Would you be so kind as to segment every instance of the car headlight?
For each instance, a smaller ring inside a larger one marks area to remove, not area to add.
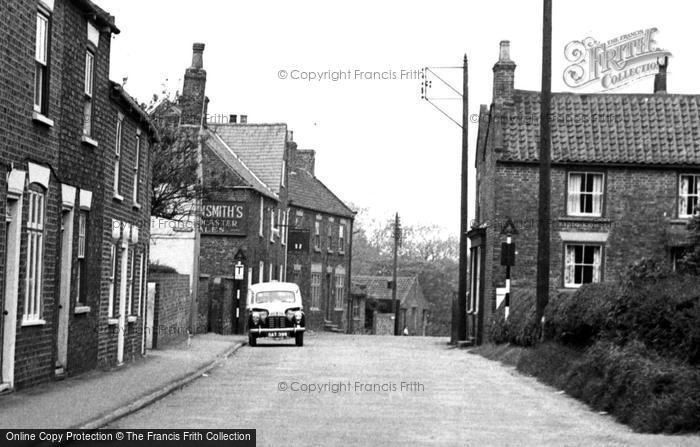
[[[296,319],[296,321],[300,323],[302,319],[303,315],[302,311],[298,310],[295,313],[294,311],[294,316]]]
[[[254,323],[256,323],[261,320],[263,321],[267,318],[268,314],[268,312],[263,310],[262,311],[254,310],[256,311],[252,311],[251,316]]]
[[[295,315],[295,313],[294,311],[290,309],[291,310],[287,310],[285,314],[286,318],[291,322]]]

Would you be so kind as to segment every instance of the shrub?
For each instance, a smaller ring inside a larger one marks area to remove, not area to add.
[[[509,315],[507,320],[505,319],[504,308],[504,303],[499,306],[489,329],[490,340],[496,343],[512,343],[521,346],[531,346],[537,343],[539,339],[539,326],[536,320],[536,295],[533,290],[525,290],[512,294],[511,298]]]
[[[596,284],[588,284],[575,291],[562,292],[551,299],[545,310],[545,338],[559,341],[563,343],[575,346],[587,346],[593,343],[608,324],[609,315],[619,296],[620,286],[614,283],[598,283]]]
[[[162,264],[156,263],[150,263],[148,267],[148,273],[150,274],[163,273],[177,273],[176,269],[170,266]]]
[[[655,351],[659,354],[672,357],[694,364],[700,364],[700,277],[693,275],[684,275],[671,273],[662,277],[640,277],[635,281],[626,284],[610,312],[608,326],[605,332],[605,337],[619,345],[623,346],[636,340],[642,342],[646,347]]]
[[[571,395],[584,401],[597,410],[604,410],[614,415],[618,420],[631,426],[636,430],[650,432],[671,432],[700,430],[700,369],[675,361],[670,361],[651,352],[641,343],[633,342],[622,348],[606,341],[599,341],[590,348],[585,355],[571,365],[569,374],[564,383],[564,389]]]

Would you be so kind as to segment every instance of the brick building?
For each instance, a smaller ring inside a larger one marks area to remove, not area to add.
[[[67,374],[72,375],[93,368],[101,362],[98,347],[99,329],[107,321],[100,312],[105,284],[101,279],[103,234],[111,230],[112,222],[105,221],[105,173],[115,171],[106,154],[115,150],[116,101],[112,98],[115,87],[108,79],[111,37],[119,32],[112,17],[89,0],[24,0],[3,3],[0,19],[0,46],[7,57],[0,69],[0,91],[4,104],[0,112],[0,188],[0,203],[5,210],[7,224],[2,227],[0,250],[3,315],[0,319],[0,390],[25,387]],[[141,169],[135,173],[130,166],[122,171],[146,190],[149,179],[147,143],[155,136],[153,128],[142,117],[136,118],[142,131]],[[133,118],[138,107],[132,102],[123,114]],[[122,153],[134,163],[133,148],[130,144]],[[148,205],[144,194],[143,212],[147,213]]]
[[[204,44],[194,43],[191,67],[186,70],[182,94],[175,103],[165,101],[156,108],[158,118],[194,135],[201,153],[201,173],[203,195],[198,218],[190,218],[193,235],[193,301],[196,305],[193,329],[198,332],[242,333],[245,329],[245,298],[249,284],[271,281],[300,281],[308,316],[307,323],[311,328],[322,329],[326,320],[330,327],[344,328],[346,323],[353,213],[313,175],[314,152],[298,150],[286,123],[249,123],[246,115],[230,115],[223,123],[221,119],[208,120],[206,89],[207,74],[203,62]],[[157,257],[152,260],[166,264],[178,248],[188,243],[188,236],[175,237],[168,231],[160,231],[151,242]],[[308,231],[305,252],[291,248],[287,242],[290,232]],[[316,247],[310,248],[308,235],[311,228],[317,228],[323,238]],[[312,296],[310,282],[321,276],[317,295]],[[235,273],[237,264],[241,273],[237,280]],[[190,270],[179,267],[180,274]]]
[[[289,281],[297,283],[305,300],[305,307],[307,327],[314,329],[348,330],[351,326],[350,289],[353,220],[356,213],[346,205],[315,176],[315,150],[299,150],[293,142],[291,154],[292,163],[289,173],[289,242],[287,260],[287,276]]]
[[[157,114],[183,128],[196,132],[201,152],[201,176],[203,191],[199,223],[191,226],[195,229],[194,259],[199,259],[193,271],[197,321],[193,328],[197,332],[243,333],[245,326],[245,298],[248,285],[259,282],[285,279],[286,230],[288,185],[287,186],[288,133],[286,124],[260,124],[238,123],[234,118],[226,123],[207,123],[206,114],[208,99],[205,94],[207,74],[203,66],[204,44],[194,44],[192,64],[186,71],[182,94],[176,104],[162,104],[157,109]],[[153,242],[166,265],[171,241],[159,235]],[[235,278],[235,266],[240,262],[243,267],[241,280]]]
[[[366,306],[364,312],[354,306],[353,315],[364,315],[364,324],[365,332],[377,335],[394,335],[394,321],[395,313],[392,290],[389,286],[393,278],[389,276],[376,276],[358,275],[353,277],[353,288],[363,293]],[[425,335],[429,314],[429,304],[425,298],[420,284],[416,276],[410,277],[397,277],[397,298],[400,302],[399,319],[399,327],[402,333],[405,327],[410,335]]]
[[[671,263],[681,254],[687,244],[685,225],[698,202],[700,171],[700,95],[667,94],[665,64],[656,78],[654,93],[647,94],[588,94],[556,93],[552,95],[551,251],[550,289],[553,293],[575,289],[586,283],[618,280],[627,265],[642,257],[666,258]],[[505,294],[505,267],[500,265],[501,245],[507,238],[500,232],[508,219],[512,219],[518,232],[513,238],[517,248],[516,264],[511,273],[511,300],[536,287],[539,115],[539,92],[514,89],[515,63],[509,59],[509,42],[502,42],[499,61],[494,66],[493,102],[490,107],[482,106],[477,142],[476,163],[477,174],[476,217],[469,235],[471,244],[468,317],[469,335],[477,344],[483,341],[493,315]]]

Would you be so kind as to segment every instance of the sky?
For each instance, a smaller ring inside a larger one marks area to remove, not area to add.
[[[421,98],[421,77],[414,72],[424,67],[459,67],[466,52],[469,62],[469,114],[478,114],[479,104],[491,104],[492,68],[498,57],[500,40],[511,40],[511,59],[516,63],[515,88],[538,91],[541,84],[541,30],[542,2],[523,0],[401,2],[397,1],[357,0],[350,2],[270,0],[255,1],[219,0],[94,0],[114,16],[122,33],[113,37],[110,74],[117,83],[126,78],[126,91],[145,103],[166,84],[171,91],[181,90],[184,71],[191,64],[192,42],[205,42],[204,60],[210,114],[247,114],[249,122],[286,122],[300,148],[316,150],[316,176],[346,202],[367,209],[372,219],[389,221],[397,211],[405,224],[439,225],[447,233],[456,234],[459,228],[461,141],[461,128]],[[695,14],[687,9],[691,3],[679,1],[566,1],[553,1],[552,91],[583,91],[565,85],[562,74],[569,64],[564,49],[569,42],[591,37],[601,42],[642,29],[658,28],[654,36],[657,46],[673,53],[669,63],[669,92],[699,94]],[[448,98],[435,103],[453,119],[461,119],[461,102],[456,94],[432,76],[431,96]],[[461,91],[461,69],[435,69],[434,73]],[[652,76],[614,91],[621,93],[652,92]],[[473,163],[477,124],[469,124],[470,167]],[[473,203],[475,171],[470,169],[470,199]]]

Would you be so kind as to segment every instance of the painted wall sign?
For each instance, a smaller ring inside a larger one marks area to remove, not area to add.
[[[202,221],[202,234],[217,235],[222,235],[245,236],[247,232],[247,204],[244,202],[204,202],[202,208],[201,223]]]

